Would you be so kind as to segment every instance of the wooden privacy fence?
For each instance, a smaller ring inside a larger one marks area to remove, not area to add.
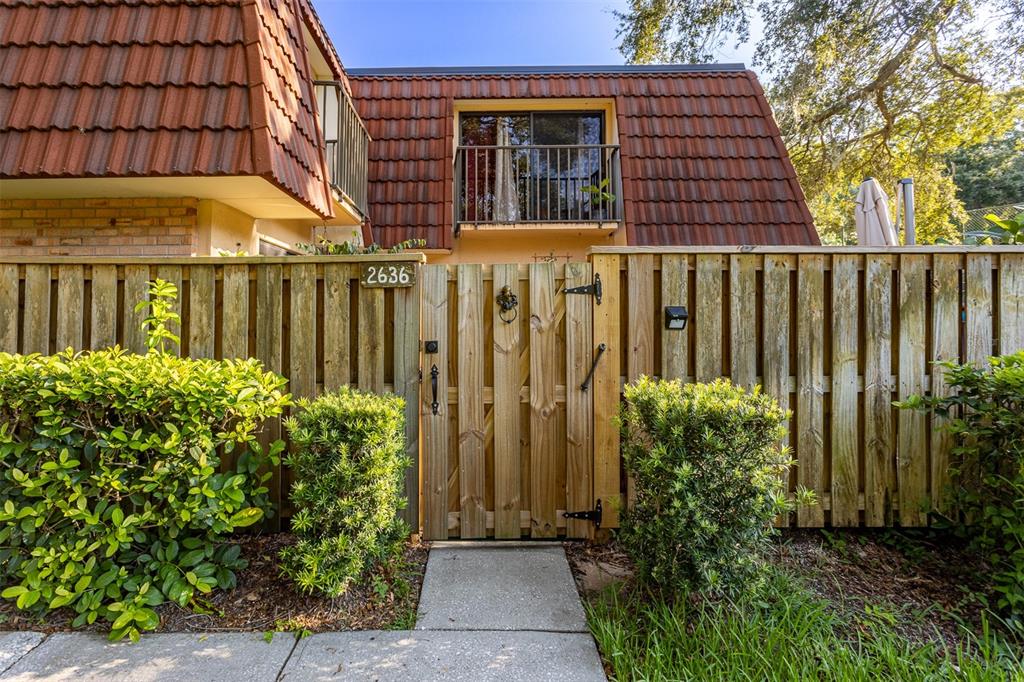
[[[982,366],[990,355],[1012,353],[1024,348],[1024,249],[1012,247],[966,249],[958,247],[874,249],[846,248],[633,249],[609,247],[592,250],[593,270],[602,276],[610,306],[595,307],[594,342],[605,342],[612,351],[599,367],[595,394],[595,496],[608,506],[619,502],[627,487],[620,474],[618,431],[606,416],[619,402],[620,381],[631,381],[643,374],[703,382],[722,376],[747,387],[757,384],[792,410],[788,441],[797,461],[789,481],[791,492],[799,484],[817,492],[818,504],[795,513],[796,526],[927,525],[931,505],[941,508],[951,441],[928,415],[892,408],[892,401],[917,393],[948,394],[942,371],[933,361],[958,360]],[[665,305],[686,305],[690,321],[684,331],[666,331],[662,310]],[[618,288],[618,299],[607,293]]]
[[[96,349],[118,344],[131,351],[145,352],[145,339],[140,327],[143,314],[134,312],[135,303],[147,297],[147,281],[160,277],[179,286],[177,309],[181,317],[181,353],[195,358],[259,358],[268,369],[289,378],[289,390],[295,397],[307,397],[348,384],[377,392],[392,391],[406,399],[406,433],[408,454],[418,463],[419,286],[389,289],[365,287],[359,282],[361,262],[422,261],[421,254],[403,256],[161,259],[0,259],[0,351],[53,353],[67,348]],[[418,523],[418,471],[415,465],[407,473],[406,487],[410,502],[405,515],[414,528]],[[270,486],[275,503],[287,499],[288,471],[277,470]],[[264,435],[264,441],[282,436],[279,420],[274,420]]]
[[[623,383],[644,374],[699,382],[725,376],[744,386],[760,385],[793,412],[787,440],[797,459],[787,485],[814,489],[820,502],[781,521],[802,526],[926,526],[930,508],[941,506],[951,441],[927,415],[894,409],[891,401],[916,393],[944,394],[949,390],[933,360],[955,359],[982,365],[988,356],[1024,349],[1024,249],[1011,247],[866,249],[782,247],[655,249],[595,248],[587,263],[422,265],[422,256],[155,259],[151,260],[0,259],[0,350],[27,353],[120,345],[133,351],[145,350],[134,303],[146,296],[146,281],[159,277],[179,284],[182,352],[194,357],[255,357],[290,380],[290,391],[301,398],[346,384],[373,391],[393,391],[407,400],[407,449],[416,464],[407,472],[408,520],[429,538],[591,537],[595,524],[564,512],[592,512],[600,502],[602,528],[614,528],[630,490],[621,467],[617,415]],[[361,264],[416,260],[416,286],[388,290],[360,284]],[[684,331],[665,329],[664,306],[686,306],[690,318]],[[286,470],[275,475],[272,496],[283,501],[289,482]],[[497,300],[502,292],[516,297],[518,305],[503,311]],[[280,424],[273,423],[266,438],[280,436]]]

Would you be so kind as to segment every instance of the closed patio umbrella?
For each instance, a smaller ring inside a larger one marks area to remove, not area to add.
[[[868,178],[861,184],[856,199],[855,221],[856,225],[858,245],[865,246],[897,246],[897,236],[888,212],[888,197],[878,182],[873,178]]]

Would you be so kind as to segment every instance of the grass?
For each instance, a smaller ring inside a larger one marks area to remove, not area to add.
[[[587,607],[589,623],[614,681],[725,680],[735,681],[786,680],[1024,680],[1024,659],[985,625],[977,636],[965,632],[957,644],[947,645],[937,633],[930,637],[921,623],[906,622],[906,617],[882,606],[868,606],[859,612],[845,611],[829,600],[816,596],[797,579],[776,569],[761,595],[737,603],[679,599],[674,605],[658,598],[613,588],[589,600]]]

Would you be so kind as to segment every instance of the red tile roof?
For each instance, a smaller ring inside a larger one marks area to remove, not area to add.
[[[553,98],[582,97],[614,98],[621,149],[624,215],[630,245],[747,244],[819,244],[818,236],[778,129],[755,75],[750,71],[653,67],[631,71],[627,68],[585,73],[574,67],[571,73],[388,73],[384,71],[349,69],[355,104],[371,135],[369,175],[369,214],[376,239],[387,247],[408,238],[422,238],[433,248],[453,248],[452,175],[454,101],[476,98]]]
[[[334,214],[303,33],[304,24],[318,41],[325,38],[308,0],[0,0],[0,177],[261,175],[324,218]]]

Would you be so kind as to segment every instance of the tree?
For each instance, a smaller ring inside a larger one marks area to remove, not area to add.
[[[958,196],[967,209],[1000,206],[1017,203],[1024,203],[1024,129],[1017,129],[1002,138],[957,150],[947,158],[952,177],[957,186]]]
[[[728,40],[746,41],[755,12],[765,27],[753,60],[766,82],[766,90],[823,239],[833,241],[852,232],[853,201],[857,186],[866,176],[874,176],[891,188],[900,177],[915,177],[918,235],[921,241],[956,237],[955,219],[964,214],[946,158],[956,150],[1002,137],[1024,118],[1024,36],[1018,27],[1024,19],[1023,0],[781,0],[774,2],[747,0],[631,0],[628,10],[619,14],[621,51],[630,62],[709,61]]]

